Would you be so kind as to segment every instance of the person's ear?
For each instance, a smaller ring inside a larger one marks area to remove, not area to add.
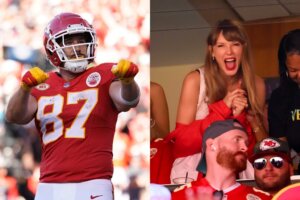
[[[211,150],[214,151],[216,151],[216,149],[215,145],[212,144],[211,146]]]
[[[212,151],[216,151],[217,150],[215,145],[212,144],[210,147]]]
[[[208,140],[207,138],[206,145],[211,151],[216,151],[216,147],[214,143],[214,140],[210,138]]]
[[[213,50],[213,48],[210,44],[208,48],[209,48],[209,50],[211,57],[212,60],[215,60],[215,56]]]

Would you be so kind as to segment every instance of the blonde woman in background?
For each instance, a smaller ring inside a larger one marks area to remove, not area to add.
[[[242,25],[237,21],[225,19],[219,22],[212,30],[207,39],[207,44],[205,61],[204,66],[187,74],[184,80],[177,112],[176,129],[181,129],[182,134],[190,134],[184,127],[193,126],[192,122],[196,120],[202,120],[198,123],[205,123],[205,127],[209,126],[213,121],[234,118],[239,120],[247,130],[249,139],[249,153],[253,153],[253,148],[256,141],[259,141],[268,136],[262,123],[263,115],[263,111],[265,104],[265,85],[263,79],[254,74],[252,66],[248,37]],[[186,147],[179,141],[175,141],[183,149],[187,149],[192,153],[199,153],[201,141],[194,140],[195,145]],[[191,160],[189,160],[188,171],[194,167]],[[178,164],[183,162],[177,159],[174,163],[173,167]],[[177,169],[182,171],[183,167],[179,165]]]

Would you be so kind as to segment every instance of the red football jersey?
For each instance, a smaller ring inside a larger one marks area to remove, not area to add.
[[[174,161],[173,154],[172,150],[173,144],[171,141],[167,141],[160,138],[152,141],[150,143],[151,150],[150,151],[150,183],[165,184],[169,184],[171,183],[170,176],[171,169]]]
[[[243,185],[239,183],[236,183],[236,184],[228,188],[223,191],[224,195],[223,194],[223,199],[230,200],[238,200],[236,199],[242,200],[246,199],[261,200],[271,200],[272,196],[268,193],[249,186]],[[212,191],[216,191],[208,182],[205,178],[199,179],[201,180],[190,182],[192,183],[187,184],[176,189],[174,191],[172,194],[172,200],[189,200],[186,196],[186,190],[190,188],[195,192],[196,194],[199,187],[208,187],[212,189]]]
[[[113,103],[109,95],[109,88],[111,83],[115,77],[111,72],[112,63],[106,63],[88,69],[79,76],[69,81],[65,81],[58,73],[54,72],[49,73],[49,78],[46,82],[39,85],[33,89],[31,94],[37,99],[38,107],[35,119],[36,126],[39,131],[42,145],[42,157],[40,169],[41,171],[40,182],[54,182],[58,183],[65,182],[79,182],[98,178],[107,179],[111,178],[113,173],[112,154],[112,146],[118,112]]]

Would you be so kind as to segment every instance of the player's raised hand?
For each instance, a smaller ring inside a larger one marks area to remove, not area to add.
[[[118,64],[113,66],[111,70],[114,75],[119,78],[122,82],[127,83],[128,83],[132,82],[135,76],[138,72],[139,70],[136,64],[133,63],[127,60],[123,59],[121,59],[118,63]]]
[[[44,82],[48,79],[49,75],[41,69],[38,67],[33,67],[24,74],[21,81],[21,86],[24,90],[28,91],[33,87],[39,85],[39,84]]]

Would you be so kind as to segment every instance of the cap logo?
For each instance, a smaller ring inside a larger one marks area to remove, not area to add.
[[[272,139],[266,139],[262,141],[260,145],[260,150],[264,151],[267,150],[276,148],[280,147],[280,144],[276,141]]]

